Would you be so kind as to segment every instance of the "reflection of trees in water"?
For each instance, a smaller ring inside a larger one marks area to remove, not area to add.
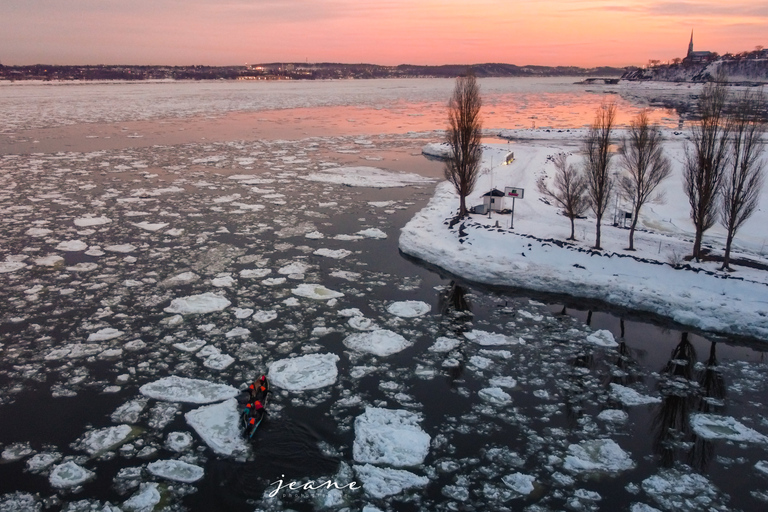
[[[659,457],[660,466],[670,467],[677,461],[684,461],[698,471],[704,471],[714,456],[714,443],[697,436],[690,426],[690,415],[694,412],[711,412],[719,408],[726,391],[726,383],[717,366],[716,344],[712,341],[709,357],[703,370],[693,373],[696,362],[696,352],[688,337],[688,333],[682,333],[681,340],[672,352],[670,360],[663,369],[659,387],[663,398],[652,421],[652,428],[654,432],[653,450]]]
[[[464,372],[465,364],[465,355],[463,345],[463,333],[469,331],[472,327],[472,305],[468,298],[468,293],[466,289],[452,280],[449,285],[438,294],[438,307],[442,316],[441,327],[444,332],[460,339],[462,343],[454,350],[449,353],[459,362],[458,366],[447,368],[448,377],[452,387],[456,380],[461,378]]]
[[[585,405],[592,402],[591,392],[588,380],[592,379],[591,373],[595,366],[595,360],[593,352],[590,348],[584,348],[579,351],[571,362],[571,369],[567,384],[562,390],[566,408],[566,416],[570,428],[577,427],[579,418],[583,416],[586,408]]]

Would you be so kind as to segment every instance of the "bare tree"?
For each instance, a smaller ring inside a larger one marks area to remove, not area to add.
[[[481,124],[480,111],[482,102],[476,78],[471,74],[457,77],[453,93],[448,106],[449,128],[447,134],[447,142],[450,146],[451,152],[444,171],[446,179],[453,184],[460,198],[459,218],[467,216],[466,197],[473,191],[479,172],[479,166],[482,152],[480,144],[481,136]]]
[[[717,198],[728,159],[728,147],[729,127],[724,118],[724,107],[727,100],[727,92],[723,80],[707,83],[698,100],[699,121],[693,123],[690,136],[690,146],[686,148],[686,160],[683,175],[685,192],[688,197],[691,208],[691,216],[696,230],[692,255],[698,261],[701,255],[701,245],[704,232],[714,225],[718,216],[718,205]]]
[[[572,164],[567,164],[567,155],[559,152],[554,158],[555,173],[554,180],[554,191],[544,183],[543,178],[538,181],[537,186],[540,192],[554,201],[562,208],[565,215],[570,219],[571,227],[571,233],[568,240],[575,240],[575,229],[574,220],[585,212],[590,207],[586,195],[587,183],[583,174]]]
[[[615,121],[616,107],[614,103],[608,102],[601,105],[598,109],[594,120],[583,144],[583,150],[585,154],[585,165],[587,184],[587,191],[591,208],[596,217],[596,232],[595,249],[601,249],[601,222],[608,205],[613,186],[613,182],[610,172],[610,163],[612,156],[609,150],[612,141],[611,134]]]
[[[652,196],[658,185],[669,176],[671,169],[670,160],[664,155],[662,144],[663,140],[661,132],[657,126],[650,123],[647,110],[642,110],[630,124],[628,136],[623,139],[619,150],[622,165],[627,172],[618,183],[624,195],[631,199],[633,204],[633,216],[629,236],[629,250],[634,250],[634,235],[640,210],[647,201],[661,200],[661,195]]]
[[[757,208],[764,177],[765,161],[760,158],[764,146],[763,137],[765,130],[765,123],[761,116],[760,108],[765,100],[762,92],[756,93],[746,92],[737,100],[733,114],[729,116],[728,124],[731,135],[729,150],[730,157],[724,179],[721,200],[721,224],[726,228],[727,236],[723,264],[720,270],[730,270],[729,263],[732,242],[738,229],[754,212]]]

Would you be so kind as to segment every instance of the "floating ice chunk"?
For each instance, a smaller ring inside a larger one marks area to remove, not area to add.
[[[203,404],[221,401],[237,396],[239,392],[235,387],[197,379],[193,379],[175,376],[169,376],[141,386],[140,391],[143,395],[155,399],[173,402],[183,402]]]
[[[256,269],[244,269],[239,272],[239,277],[249,279],[256,278],[262,278],[271,273],[271,269],[265,268],[258,268]]]
[[[278,278],[268,278],[263,280],[262,283],[263,284],[267,286],[275,286],[280,285],[286,282],[286,278],[282,277]]]
[[[630,512],[661,512],[660,510],[645,504],[641,503],[633,503],[630,507]]]
[[[282,267],[278,269],[278,273],[283,275],[304,274],[310,269],[310,265],[300,262],[294,262],[290,264]]]
[[[343,249],[333,250],[325,248],[320,248],[313,252],[313,254],[325,257],[336,259],[341,259],[348,256],[353,253],[349,250]]]
[[[399,317],[410,318],[424,315],[431,310],[431,306],[425,302],[419,301],[401,301],[399,302],[395,302],[386,307],[389,313]]]
[[[26,461],[26,467],[30,472],[37,473],[44,471],[52,465],[61,460],[62,456],[60,453],[54,452],[44,452],[36,454]],[[0,512],[2,512],[2,508],[0,508]]]
[[[250,330],[246,328],[242,327],[236,327],[227,332],[225,335],[226,338],[236,338],[234,337],[250,338],[251,334]]]
[[[254,314],[253,317],[254,320],[261,323],[266,323],[271,321],[277,318],[279,314],[275,311],[269,310],[267,311],[259,311]]]
[[[498,387],[491,387],[482,389],[478,392],[478,396],[483,400],[492,404],[499,405],[504,405],[510,403],[512,400],[511,396]]]
[[[591,334],[586,337],[586,342],[592,344],[605,347],[616,347],[619,345],[615,340],[614,336],[610,331],[606,330],[598,330]]]
[[[363,316],[351,316],[347,322],[349,326],[355,329],[363,331],[367,331],[379,329],[378,325],[371,319],[367,318]]]
[[[195,352],[202,348],[202,347],[206,345],[205,341],[199,339],[196,339],[185,342],[179,343],[174,344],[173,346],[178,349],[185,352]]]
[[[127,500],[122,505],[122,509],[129,512],[152,512],[157,504],[160,502],[161,498],[157,483],[141,483],[139,490],[135,493]]]
[[[438,337],[433,345],[428,348],[429,351],[441,353],[449,352],[457,347],[461,344],[461,340],[454,338],[442,337]]]
[[[78,240],[61,241],[56,247],[57,250],[68,252],[77,252],[86,250],[89,247],[87,243]]]
[[[625,411],[617,409],[608,409],[600,412],[597,417],[601,420],[611,423],[623,423],[627,421],[628,415]]]
[[[690,420],[691,426],[696,434],[705,439],[723,439],[740,442],[768,443],[767,437],[745,426],[731,417],[700,413],[691,415]]]
[[[185,297],[173,299],[169,307],[163,310],[168,313],[191,314],[202,314],[220,311],[228,307],[232,303],[224,297],[209,292],[201,294],[193,295]]]
[[[687,467],[682,470],[674,469],[662,469],[656,474],[649,477],[642,482],[641,487],[662,509],[686,512],[695,512],[703,510],[726,510],[725,503],[727,496],[721,496],[717,488],[704,476]]]
[[[120,253],[129,253],[135,251],[136,247],[130,244],[118,244],[114,245],[104,246],[105,251]]]
[[[24,262],[11,261],[5,261],[0,263],[0,273],[9,273],[17,271],[28,266]]]
[[[114,339],[122,336],[125,332],[112,328],[105,328],[100,330],[95,333],[91,333],[86,340],[89,342],[104,341]]]
[[[96,455],[111,450],[127,441],[133,430],[129,425],[124,425],[113,426],[95,430],[86,433],[80,441],[76,444],[77,449],[85,451],[91,455]]]
[[[340,310],[337,312],[338,316],[349,318],[349,317],[362,316],[363,316],[363,313],[357,308],[347,308],[349,309],[344,309]]]
[[[193,272],[187,271],[166,279],[160,282],[160,285],[164,287],[172,287],[185,285],[190,284],[200,279],[200,276]]]
[[[323,170],[322,172],[312,173],[298,177],[306,180],[345,185],[355,187],[404,187],[410,185],[428,183],[434,180],[426,178],[419,175],[407,173],[395,173],[372,167],[360,166],[362,167],[341,167]]]
[[[186,421],[198,434],[201,438],[215,453],[228,456],[235,455],[243,455],[247,450],[247,446],[241,434],[239,427],[240,421],[238,408],[236,399],[232,398],[224,402],[201,407],[185,414]]]
[[[50,255],[43,257],[37,258],[34,260],[36,265],[43,266],[51,266],[51,267],[63,264],[65,260],[63,257],[56,255]]]
[[[568,453],[562,466],[567,470],[574,473],[603,473],[616,474],[634,468],[635,464],[627,453],[616,443],[610,439],[585,440],[577,444],[573,444],[568,447]]]
[[[494,387],[509,388],[513,388],[517,386],[517,382],[514,378],[507,376],[501,376],[499,377],[494,377],[489,380],[489,383]]]
[[[147,231],[155,232],[168,226],[168,223],[150,223],[146,221],[143,221],[138,223],[133,223],[133,225]]]
[[[353,350],[361,352],[371,353],[378,356],[387,356],[401,351],[411,346],[412,343],[399,334],[389,330],[379,329],[370,332],[356,333],[345,338],[343,342],[345,346]]]
[[[405,490],[413,488],[424,487],[430,482],[427,477],[419,476],[408,471],[389,468],[379,468],[366,463],[365,465],[354,467],[357,476],[362,482],[364,491],[369,495],[375,498],[385,498],[385,497],[398,494]]]
[[[159,460],[148,464],[147,468],[150,473],[156,476],[170,480],[187,483],[192,483],[201,479],[204,475],[204,471],[201,467],[178,460]]]
[[[3,462],[11,462],[20,460],[28,456],[34,452],[29,443],[27,442],[21,442],[19,443],[14,443],[5,447],[1,455]]]
[[[89,272],[97,269],[99,264],[92,262],[81,262],[71,266],[66,267],[66,270],[73,272]]]
[[[223,370],[230,366],[235,360],[233,357],[227,354],[219,353],[221,354],[214,354],[210,356],[204,360],[203,365],[208,368],[216,370]]]
[[[381,230],[377,228],[370,228],[364,230],[358,231],[356,234],[360,235],[367,238],[378,239],[387,239],[387,234]]]
[[[293,294],[302,297],[319,300],[326,300],[335,298],[344,297],[343,293],[331,290],[321,285],[304,283],[291,290]]]
[[[530,494],[534,489],[533,481],[535,483],[535,477],[530,475],[519,473],[514,473],[503,477],[502,478],[502,482],[508,487],[519,494],[526,495]]]
[[[614,383],[611,383],[611,393],[614,398],[626,406],[633,406],[656,403],[660,403],[662,398],[647,396],[649,395],[643,395],[631,388]]]
[[[55,466],[49,476],[49,481],[54,488],[62,489],[74,487],[78,486],[93,478],[95,473],[84,468],[72,461]]]
[[[165,445],[169,450],[179,453],[186,451],[191,447],[194,441],[192,435],[187,432],[170,432],[166,438]]]
[[[103,216],[99,217],[88,217],[78,218],[74,220],[74,224],[79,227],[88,227],[102,225],[107,224],[112,222],[112,220],[106,217]]]
[[[469,340],[479,345],[484,346],[513,345],[519,342],[513,338],[497,333],[492,333],[480,330],[472,330],[463,334]]]
[[[142,349],[146,347],[146,343],[142,340],[141,339],[137,339],[127,343],[123,346],[125,350],[133,351],[137,351]]]
[[[147,404],[147,399],[137,399],[125,403],[116,409],[115,411],[111,416],[112,422],[132,424],[138,422],[140,416]]]
[[[28,236],[35,237],[42,237],[46,236],[52,232],[52,230],[45,228],[30,228],[24,233]]]
[[[340,360],[336,354],[326,353],[328,354],[309,354],[295,358],[283,359],[269,364],[269,377],[275,386],[292,391],[297,391],[321,388],[334,384],[338,374],[336,363]]]
[[[421,465],[428,454],[431,438],[419,425],[421,418],[418,414],[409,411],[367,407],[364,413],[355,419],[355,437],[353,445],[353,456],[356,462],[386,464],[399,467]]]
[[[0,512],[41,512],[43,508],[43,504],[39,500],[37,496],[27,493],[17,491],[0,496]]]
[[[494,362],[490,359],[478,355],[474,355],[470,357],[469,362],[470,365],[477,369],[486,369],[490,367]]]
[[[237,319],[244,319],[249,317],[253,314],[254,310],[249,308],[237,308],[234,310],[234,314]]]
[[[311,239],[323,239],[325,235],[318,231],[313,231],[306,234],[305,235],[306,238]]]
[[[237,282],[234,278],[229,275],[225,275],[220,277],[217,277],[211,280],[211,285],[218,287],[232,287]]]

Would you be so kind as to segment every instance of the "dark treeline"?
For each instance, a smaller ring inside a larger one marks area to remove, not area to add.
[[[480,77],[603,76],[619,77],[625,69],[608,67],[586,68],[567,66],[519,66],[508,64],[494,64],[423,66],[413,65],[383,66],[370,64],[308,63],[269,63],[243,66],[144,66],[122,65],[56,65],[0,66],[0,80],[143,80],[156,79],[201,80],[221,79],[225,80],[246,79],[312,79],[440,77],[452,78],[471,70],[475,76]]]

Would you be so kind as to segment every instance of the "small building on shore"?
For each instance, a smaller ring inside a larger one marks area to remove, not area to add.
[[[706,63],[711,61],[717,58],[717,54],[715,52],[707,51],[694,51],[693,36],[693,32],[692,30],[687,55],[683,60],[683,64],[691,64]]]
[[[484,212],[493,211],[497,212],[503,210],[503,198],[505,197],[503,192],[495,188],[489,192],[483,195],[483,202]]]

